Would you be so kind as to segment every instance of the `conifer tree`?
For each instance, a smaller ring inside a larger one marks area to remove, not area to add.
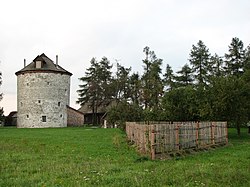
[[[141,82],[140,77],[138,73],[134,73],[130,76],[129,81],[129,87],[130,93],[129,95],[132,102],[132,104],[137,105],[139,106],[140,104],[141,88]]]
[[[129,97],[131,90],[130,92],[129,81],[129,75],[131,70],[131,66],[130,68],[126,68],[120,64],[118,63],[117,62],[117,67],[116,76],[113,80],[113,84],[116,84],[113,87],[113,88],[115,91],[115,97],[118,102],[124,100],[122,101],[127,101]]]
[[[3,112],[3,107],[0,107],[0,121],[3,121],[4,115],[3,116],[4,110]],[[2,84],[2,72],[0,72],[0,87]],[[2,92],[1,94],[0,92],[0,102],[2,100],[3,96]]]
[[[188,86],[193,84],[193,79],[192,70],[189,66],[188,64],[185,64],[182,68],[181,70],[176,72],[177,74],[177,76],[175,78],[177,87],[183,87]]]
[[[238,77],[243,74],[243,65],[245,57],[245,54],[243,42],[238,38],[236,37],[234,38],[233,38],[231,43],[229,46],[229,50],[227,54],[225,54],[225,70],[227,75],[234,75]]]
[[[160,97],[162,96],[163,92],[163,82],[160,76],[161,72],[162,59],[158,59],[155,54],[154,51],[149,51],[149,47],[145,47],[144,50],[146,57],[143,61],[144,65],[144,73],[142,77],[142,89],[143,93],[142,98],[144,105],[145,108],[153,109],[154,108],[158,108],[160,103]]]
[[[209,77],[209,75],[211,72],[211,65],[209,61],[210,55],[209,50],[204,43],[200,40],[199,41],[197,44],[197,46],[193,45],[191,51],[189,60],[193,70],[195,74],[194,76],[196,81],[197,81],[198,85],[206,85],[208,81]]]
[[[224,74],[223,69],[223,59],[220,57],[215,53],[212,57],[211,55],[210,62],[211,60],[211,64],[213,64],[212,69],[212,77],[219,77],[223,75]]]
[[[173,89],[175,84],[174,79],[175,79],[174,74],[172,68],[168,63],[166,66],[166,71],[164,75],[164,83],[167,89],[167,90],[171,90]]]
[[[79,80],[83,83],[79,85],[80,89],[78,90],[77,90],[79,97],[77,101],[78,104],[83,105],[87,103],[92,109],[93,118],[92,124],[97,124],[97,120],[96,115],[98,108],[103,102],[103,101],[107,101],[112,97],[113,93],[112,89],[110,89],[111,77],[111,70],[112,66],[109,61],[106,57],[103,57],[101,61],[99,62],[94,58],[91,59],[90,63],[90,67],[86,70],[85,75],[84,77],[79,78]]]

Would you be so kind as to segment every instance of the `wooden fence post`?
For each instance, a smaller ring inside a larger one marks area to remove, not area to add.
[[[179,127],[178,122],[175,127],[175,131],[176,145],[176,150],[179,151]]]
[[[198,149],[199,145],[199,122],[197,122],[196,127],[196,146]]]
[[[151,134],[151,159],[154,160],[155,160],[155,132],[154,125],[152,125]]]
[[[228,144],[228,131],[227,122],[223,122],[225,123],[225,127],[223,128],[226,128],[226,144]]]
[[[213,146],[215,143],[214,129],[214,126],[212,121],[210,126],[211,130],[211,142]]]

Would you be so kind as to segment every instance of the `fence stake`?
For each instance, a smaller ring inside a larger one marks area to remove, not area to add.
[[[211,123],[211,127],[210,125],[211,129],[211,142],[213,146],[215,144],[214,133],[214,126],[212,121]]]
[[[196,146],[198,149],[199,145],[199,122],[197,122],[196,127]]]
[[[226,134],[226,144],[228,144],[228,131],[227,122],[225,122]]]
[[[179,126],[177,123],[175,129],[176,130],[175,134],[176,138],[176,150],[179,151]]]
[[[152,127],[151,132],[151,159],[154,160],[155,160],[155,134],[154,125],[150,126]]]

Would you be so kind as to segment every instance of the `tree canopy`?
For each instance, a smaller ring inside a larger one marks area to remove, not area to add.
[[[166,64],[166,68],[164,73],[162,73],[162,66],[164,61],[156,56],[155,52],[146,47],[142,50],[146,58],[142,60],[143,70],[141,75],[132,71],[131,67],[127,68],[118,63],[116,71],[112,74],[110,61],[104,57],[99,63],[94,57],[90,62],[90,66],[86,71],[84,77],[80,78],[81,84],[78,91],[79,97],[77,102],[81,104],[88,102],[92,104],[94,114],[97,110],[98,106],[105,100],[116,100],[118,103],[109,110],[107,119],[111,123],[122,123],[126,121],[153,121],[157,120],[184,121],[215,120],[219,120],[228,121],[228,124],[237,128],[240,135],[240,127],[250,121],[250,44],[245,49],[242,41],[235,36],[228,47],[228,51],[224,56],[220,56],[216,53],[211,55],[207,46],[200,39],[196,45],[192,45],[189,58],[189,63],[185,62],[182,68],[174,72],[170,64]]]

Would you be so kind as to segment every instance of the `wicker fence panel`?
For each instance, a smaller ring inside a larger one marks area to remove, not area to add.
[[[126,122],[126,131],[128,140],[134,143],[137,147],[138,151],[142,154],[150,155],[152,159],[155,159],[156,155],[164,154],[181,150],[185,149],[200,148],[211,146],[217,144],[228,144],[227,127],[227,122],[172,122],[174,123],[166,122],[160,122],[162,123],[154,122],[146,123],[142,122],[138,123],[132,122]]]

